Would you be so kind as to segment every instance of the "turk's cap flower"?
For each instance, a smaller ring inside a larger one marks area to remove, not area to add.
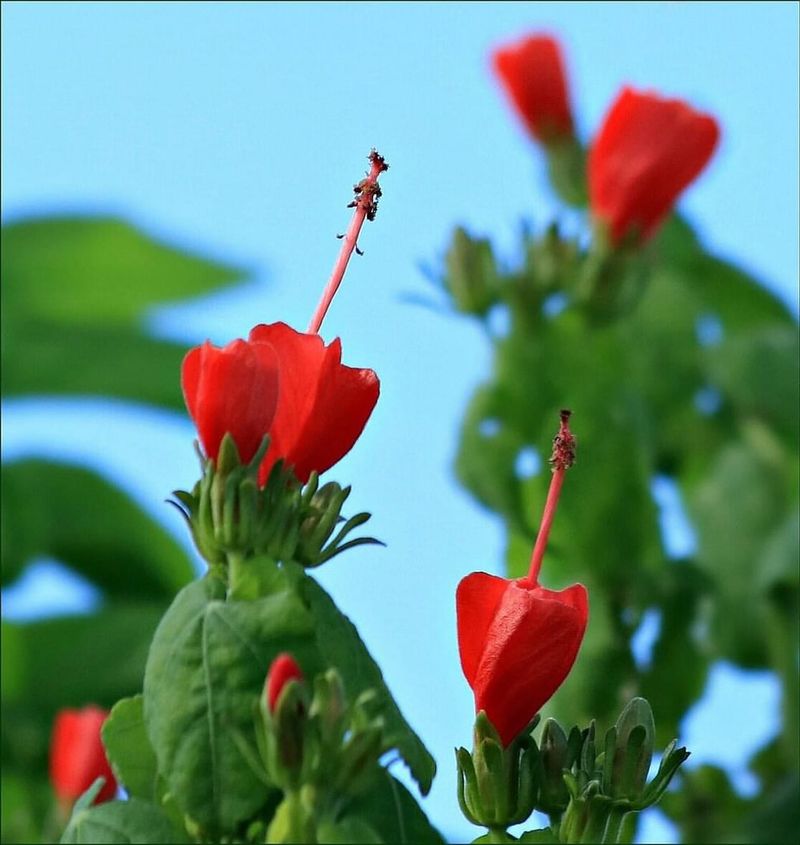
[[[222,348],[206,343],[189,351],[182,364],[182,385],[187,407],[198,428],[198,434],[206,456],[216,461],[225,434],[229,433],[236,444],[241,461],[246,463],[256,454],[266,435],[270,438],[269,448],[260,466],[259,482],[263,487],[275,462],[282,459],[285,466],[291,468],[301,483],[307,482],[312,472],[322,473],[338,461],[350,450],[361,433],[377,401],[380,381],[372,370],[348,367],[341,363],[341,341],[337,339],[327,347],[318,335],[296,331],[284,323],[255,326],[247,340],[236,340]]]
[[[588,166],[590,205],[595,218],[605,225],[612,243],[618,245],[629,239],[639,243],[652,236],[685,188],[702,172],[717,146],[720,132],[717,121],[710,115],[697,111],[682,100],[663,98],[651,92],[641,92],[626,86],[612,105],[590,150]]]
[[[58,713],[55,720],[50,749],[50,778],[58,798],[64,802],[73,802],[83,794],[99,776],[106,780],[95,799],[95,804],[111,800],[116,794],[117,785],[102,742],[101,729],[108,715],[108,711],[92,705],[79,709],[64,709]]]
[[[503,86],[514,109],[531,135],[538,141],[546,145],[560,142],[573,136],[573,121],[564,61],[559,43],[551,35],[535,34],[499,48],[492,55],[493,68]]]
[[[475,571],[461,580],[456,593],[459,650],[463,672],[474,693],[476,711],[484,710],[506,747],[528,726],[540,709],[564,681],[573,665],[583,638],[588,618],[588,597],[584,585],[576,584],[561,591],[548,590],[527,579],[511,580]]]

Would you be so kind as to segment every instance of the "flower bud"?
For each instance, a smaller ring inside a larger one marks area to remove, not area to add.
[[[303,682],[304,676],[299,666],[291,655],[287,653],[282,653],[273,660],[266,679],[265,688],[266,701],[270,713],[274,714],[280,696],[287,684],[291,681]]]
[[[117,785],[105,752],[101,737],[101,728],[108,715],[107,711],[94,706],[88,706],[80,710],[66,709],[59,712],[56,717],[50,749],[50,777],[57,796],[64,802],[72,802],[88,789],[99,776],[105,778],[105,782],[96,798],[95,804],[111,800],[116,792]]]
[[[446,264],[445,285],[459,311],[483,317],[498,300],[498,290],[499,282],[491,244],[487,239],[472,238],[464,229],[459,227],[454,234],[452,244],[445,258]]]
[[[529,734],[522,734],[506,748],[503,744],[500,736],[483,711],[476,716],[474,731],[474,748],[471,755],[464,747],[456,750],[458,773],[458,800],[463,813],[472,823],[496,829],[523,822],[529,817],[535,807],[538,788],[539,752],[535,742]]]
[[[513,108],[532,137],[544,145],[550,145],[573,137],[573,121],[564,61],[559,43],[553,37],[543,34],[535,34],[496,50],[492,57],[494,69],[504,88]]]
[[[563,777],[563,772],[570,769],[574,760],[570,760],[570,748],[566,734],[555,719],[548,718],[544,724],[540,741],[540,753],[541,781],[537,808],[549,814],[558,814],[565,809],[569,801],[569,793]]]
[[[604,765],[605,771],[605,786],[607,793],[616,798],[625,798],[634,801],[640,798],[645,787],[652,757],[655,737],[655,726],[651,707],[645,699],[636,697],[629,702],[620,715],[614,727],[607,733]]]
[[[713,154],[719,139],[719,126],[712,116],[697,111],[681,100],[662,98],[650,92],[641,92],[625,87],[610,109],[591,148],[588,167],[590,203],[593,216],[603,224],[612,243],[617,246],[630,242],[637,245],[652,236],[669,213],[680,194],[703,170]]]

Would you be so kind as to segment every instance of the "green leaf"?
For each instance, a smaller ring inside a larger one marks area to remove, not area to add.
[[[45,771],[52,722],[57,710],[66,707],[81,707],[90,703],[109,708],[120,698],[133,694],[141,688],[148,647],[162,611],[161,605],[131,602],[112,605],[92,615],[50,619],[27,623],[2,622],[2,664],[13,663],[18,682],[13,690],[3,687],[3,709],[2,732],[4,765],[11,763],[23,771]]]
[[[489,388],[479,388],[471,401],[462,425],[461,440],[456,463],[456,469],[459,479],[483,505],[502,514],[512,525],[522,526],[526,522],[521,509],[519,482],[515,470],[515,463],[518,453],[525,445],[525,439],[503,420],[502,408],[506,407],[504,399]]]
[[[444,842],[442,836],[431,824],[408,789],[387,771],[382,769],[369,790],[358,797],[346,809],[346,817],[357,817],[367,822],[380,836],[380,841],[402,845],[413,843],[421,845],[437,845]]]
[[[18,843],[51,842],[57,840],[63,824],[56,822],[53,811],[53,790],[46,775],[25,776],[9,769],[8,761],[4,756],[2,779],[0,779],[0,839],[4,843]]]
[[[142,325],[148,310],[159,303],[185,299],[229,284],[240,276],[239,270],[167,247],[118,218],[65,217],[24,220],[2,227],[2,272],[3,394],[8,395],[39,393],[84,393],[109,395],[181,408],[183,404],[177,375],[184,350],[182,346],[150,338]]]
[[[336,821],[327,820],[320,823],[317,829],[317,841],[331,845],[381,845],[384,841],[372,827],[361,818],[351,816],[347,816]]]
[[[681,775],[681,790],[668,791],[662,798],[658,807],[679,826],[683,842],[724,843],[747,841],[742,835],[742,824],[747,815],[748,802],[737,794],[725,772],[717,766],[703,765],[696,769],[683,771]]]
[[[671,276],[673,285],[683,285],[692,290],[697,298],[699,311],[716,316],[722,323],[725,330],[731,332],[760,325],[776,324],[793,325],[795,320],[787,306],[761,283],[737,267],[705,252],[686,221],[674,216],[661,229],[656,247],[657,262],[656,269]]]
[[[744,442],[730,444],[719,456],[710,473],[691,493],[688,500],[690,512],[699,527],[698,566],[714,580],[718,598],[713,607],[712,636],[721,651],[744,666],[763,666],[767,662],[763,631],[766,608],[763,598],[762,565],[772,565],[764,556],[770,549],[770,540],[781,527],[786,507],[785,468],[771,463]],[[738,621],[731,626],[731,619]]]
[[[182,548],[129,497],[91,471],[71,465],[39,460],[24,460],[4,465],[2,476],[2,575],[4,584],[13,581],[33,558],[44,556],[55,558],[91,580],[110,597],[122,599],[158,597],[170,600],[177,590],[193,577],[193,567]]]
[[[237,823],[253,815],[268,797],[260,780],[248,766],[234,738],[238,734],[256,748],[252,706],[262,692],[267,670],[279,652],[290,651],[310,677],[318,668],[311,618],[296,594],[286,588],[254,602],[222,601],[224,587],[208,576],[183,588],[165,615],[154,636],[146,668],[144,686],[144,712],[147,731],[169,790],[184,811],[212,837],[233,831]]]
[[[165,843],[183,843],[189,841],[184,831],[176,829],[163,812],[155,805],[132,797],[129,801],[113,801],[81,810],[74,814],[60,841],[64,843],[105,843],[112,845],[161,845]]]
[[[685,713],[703,693],[711,659],[708,648],[704,648],[696,633],[701,620],[702,606],[709,601],[710,581],[693,563],[686,561],[666,567],[659,579],[660,598],[657,605],[660,615],[660,628],[649,665],[642,673],[640,692],[646,699],[657,703],[656,726],[657,747],[663,747],[679,733],[679,724]]]
[[[108,758],[117,780],[125,789],[130,796],[151,801],[157,798],[157,761],[146,731],[143,713],[143,695],[137,695],[131,698],[122,699],[113,708],[102,729],[102,736]]]
[[[710,380],[733,402],[737,414],[745,418],[751,417],[761,420],[782,436],[788,448],[796,453],[800,430],[800,350],[797,326],[776,326],[772,325],[736,336],[709,350],[707,355]]]
[[[378,696],[376,707],[380,709],[385,722],[385,740],[396,748],[408,766],[423,795],[428,793],[436,770],[435,761],[403,716],[385,684],[381,671],[369,653],[353,624],[336,606],[330,597],[316,581],[307,576],[300,581],[303,596],[310,609],[317,645],[324,665],[334,667],[340,672],[348,697],[353,701],[363,690],[374,689]]]
[[[524,832],[519,838],[518,842],[535,843],[555,843],[558,841],[550,828],[543,828]]]

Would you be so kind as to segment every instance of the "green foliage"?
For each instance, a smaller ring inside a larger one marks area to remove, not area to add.
[[[81,843],[107,843],[111,845],[162,845],[166,843],[183,843],[189,841],[184,832],[175,827],[166,815],[157,806],[135,798],[125,801],[114,801],[91,807],[76,809],[60,841],[69,845]]]
[[[387,771],[381,770],[375,779],[371,788],[352,802],[345,811],[345,817],[349,816],[361,818],[375,830],[382,842],[403,845],[414,843],[421,845],[438,845],[444,841],[440,833],[432,826],[407,788]]]
[[[236,738],[242,736],[250,747],[255,747],[253,703],[261,691],[270,663],[282,651],[290,651],[302,665],[314,665],[312,620],[297,596],[287,588],[255,601],[225,602],[220,583],[208,576],[183,588],[165,615],[153,639],[144,679],[144,712],[147,731],[158,760],[158,766],[180,808],[213,837],[230,830],[257,811],[267,798],[262,783],[243,757]]]
[[[157,799],[158,774],[156,757],[146,732],[143,710],[143,695],[122,699],[115,704],[102,729],[102,737],[108,759],[118,782],[130,796],[150,801]]]
[[[423,794],[429,791],[436,769],[435,761],[402,715],[385,684],[380,669],[369,653],[353,624],[335,605],[330,597],[316,581],[306,576],[301,583],[302,595],[308,606],[313,620],[316,644],[324,665],[334,666],[339,670],[349,695],[353,697],[371,688],[377,695],[376,705],[385,720],[386,743],[396,748],[408,766]]]
[[[84,468],[30,458],[2,467],[2,586],[18,580],[35,558],[55,558],[97,586],[105,605],[94,615],[17,624],[3,622],[2,663],[3,842],[22,842],[56,838],[47,781],[47,754],[53,718],[60,708],[94,703],[106,707],[140,689],[149,642],[165,604],[193,576],[193,567],[180,546],[127,496],[110,483]],[[125,222],[110,218],[58,218],[19,221],[2,227],[2,389],[4,398],[42,394],[99,394],[179,408],[182,404],[178,372],[185,349],[180,345],[151,338],[144,325],[149,310],[161,303],[206,293],[236,280],[239,271],[164,246]]]
[[[687,711],[701,695],[712,660],[722,658],[744,667],[775,669],[784,683],[784,741],[778,745],[779,785],[795,782],[798,761],[796,644],[798,597],[798,414],[800,382],[797,324],[786,306],[738,268],[706,252],[685,222],[673,217],[643,252],[603,256],[584,252],[577,242],[560,237],[556,226],[524,240],[521,268],[483,267],[492,249],[458,229],[451,248],[461,254],[480,249],[485,280],[470,278],[471,289],[493,291],[494,308],[508,311],[508,334],[491,333],[484,308],[471,311],[485,325],[495,353],[491,375],[476,391],[464,417],[456,467],[461,482],[506,524],[508,575],[525,575],[550,479],[546,469],[529,476],[520,471],[520,457],[534,449],[544,466],[561,407],[570,408],[579,445],[577,465],[569,471],[543,570],[544,584],[557,588],[582,580],[590,595],[589,626],[575,669],[545,710],[565,721],[609,720],[624,698],[637,691],[657,703],[658,742],[676,734]],[[692,559],[669,561],[651,488],[657,476],[677,484],[698,542]],[[660,627],[650,661],[637,665],[630,643],[646,610],[658,614]],[[442,287],[452,294],[464,283],[447,275]],[[684,835],[699,842],[701,827],[686,824]],[[733,804],[720,817],[735,819]]]
[[[202,294],[231,283],[241,276],[241,271],[166,247],[125,222],[114,218],[66,218],[24,220],[2,227],[2,347],[3,395],[58,394],[101,394],[177,408],[183,407],[177,376],[185,350],[181,345],[151,338],[144,326],[144,317],[153,306]]]
[[[3,688],[2,753],[5,769],[22,774],[44,778],[52,723],[58,710],[65,707],[79,707],[91,702],[108,708],[118,699],[133,692],[140,686],[149,643],[162,611],[161,605],[141,602],[131,602],[112,605],[91,616],[63,617],[27,623],[3,622],[2,638]]]
[[[127,600],[133,598],[168,600],[193,577],[193,567],[180,546],[124,493],[92,472],[80,467],[39,460],[22,460],[4,466],[2,476],[3,585],[14,581],[30,561],[39,557],[55,558],[93,582],[110,599]]]

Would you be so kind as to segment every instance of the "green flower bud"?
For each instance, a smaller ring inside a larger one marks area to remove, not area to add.
[[[617,720],[615,727],[610,730],[606,738],[606,748],[604,764],[605,788],[608,794],[615,798],[626,798],[632,801],[638,801],[643,793],[652,759],[655,737],[655,726],[651,707],[645,699],[636,697],[628,703]]]
[[[534,809],[538,788],[538,748],[530,735],[524,732],[506,748],[484,712],[480,711],[476,718],[474,729],[474,749],[471,755],[464,747],[456,750],[458,773],[458,800],[463,813],[470,822],[498,830],[526,820]]]
[[[569,801],[570,795],[564,779],[564,772],[571,769],[570,748],[566,734],[555,719],[548,718],[544,724],[540,740],[539,766],[540,770],[540,782],[537,808],[550,815],[556,815],[564,811]]]
[[[498,299],[498,283],[496,266],[490,242],[485,239],[472,238],[463,228],[457,228],[454,234],[452,245],[445,258],[446,266],[445,286],[451,295],[458,310],[483,317]]]

